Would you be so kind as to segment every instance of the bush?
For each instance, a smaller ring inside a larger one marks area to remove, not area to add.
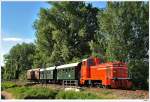
[[[57,93],[55,90],[44,88],[40,88],[36,89],[38,88],[34,88],[29,90],[25,93],[24,99],[54,99]]]
[[[61,91],[56,95],[56,99],[96,99],[101,98],[91,93],[80,92],[70,91]]]
[[[1,90],[4,90],[10,88],[18,86],[14,83],[12,82],[11,82],[2,82],[1,85]]]

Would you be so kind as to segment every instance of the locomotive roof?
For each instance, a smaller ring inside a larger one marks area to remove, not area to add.
[[[57,66],[56,69],[63,69],[71,67],[75,67],[80,63],[70,63],[72,64],[68,64]]]
[[[87,61],[87,59],[82,59],[82,61]]]

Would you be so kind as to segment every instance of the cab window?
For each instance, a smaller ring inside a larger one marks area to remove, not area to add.
[[[90,66],[94,65],[94,60],[92,59],[88,59],[88,66]]]

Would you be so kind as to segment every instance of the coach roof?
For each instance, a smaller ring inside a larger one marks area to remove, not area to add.
[[[53,67],[44,68],[40,69],[40,71],[49,70],[54,70],[55,68],[55,66]]]
[[[72,64],[68,64],[57,66],[56,69],[63,69],[71,67],[75,67],[80,63],[70,63]]]

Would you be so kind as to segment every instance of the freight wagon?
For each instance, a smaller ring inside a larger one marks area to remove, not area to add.
[[[91,57],[90,57],[80,62],[68,64],[46,68],[42,68],[32,69],[27,71],[27,79],[30,80],[34,81],[38,81],[42,83],[44,82],[49,83],[57,83],[61,84],[65,81],[73,81],[77,82],[78,85],[82,86],[86,85],[87,86],[93,86],[97,85],[110,88],[129,88],[132,86],[132,82],[131,82],[129,77],[128,76],[128,69],[126,64],[122,62],[112,62],[102,63],[100,59],[99,58]],[[40,73],[38,74],[33,74],[33,72],[36,73]]]

